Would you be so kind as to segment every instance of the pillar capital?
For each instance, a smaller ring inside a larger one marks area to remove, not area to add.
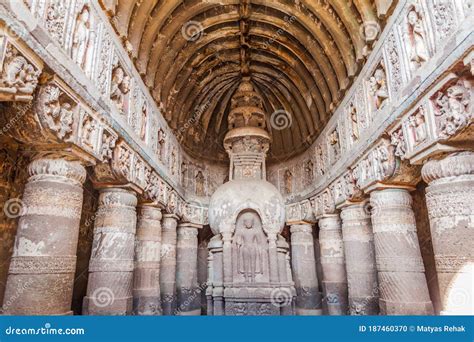
[[[474,152],[470,151],[466,151],[462,152],[458,152],[446,155],[443,159],[433,159],[428,161],[423,165],[422,174],[423,179],[429,184],[445,178],[458,177],[466,175],[474,175]]]
[[[28,173],[31,179],[38,180],[66,181],[80,185],[84,183],[87,174],[83,164],[79,161],[72,161],[61,158],[42,157],[32,160],[28,167]]]
[[[298,222],[298,223],[290,225],[290,231],[292,234],[295,233],[312,233],[313,229],[313,225],[309,223],[303,222]]]
[[[163,231],[176,231],[178,224],[178,218],[176,215],[172,214],[169,214],[165,213],[167,214],[163,214],[162,225]]]

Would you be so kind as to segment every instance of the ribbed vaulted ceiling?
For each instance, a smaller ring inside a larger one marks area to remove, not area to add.
[[[227,118],[231,97],[243,76],[250,75],[254,87],[263,97],[268,120],[275,111],[283,110],[291,114],[291,125],[285,129],[269,124],[273,141],[270,158],[274,160],[282,160],[303,151],[313,142],[328,120],[363,62],[367,44],[361,24],[379,25],[375,7],[371,0],[202,0],[103,0],[102,5],[109,14],[113,25],[128,47],[138,69],[170,125],[176,132],[186,150],[194,156],[211,160],[227,158],[221,143],[227,129]]]

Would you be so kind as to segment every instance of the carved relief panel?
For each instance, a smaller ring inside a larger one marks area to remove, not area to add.
[[[72,10],[70,17],[72,19],[69,25],[68,32],[66,39],[66,49],[72,59],[85,73],[90,79],[94,74],[94,67],[96,66],[97,56],[99,52],[99,43],[102,32],[103,26],[91,9],[87,1],[77,1]]]
[[[438,91],[431,97],[430,105],[434,115],[437,136],[442,139],[447,138],[455,134],[467,126],[473,120],[473,107],[472,103],[473,93],[473,78],[468,76],[456,78],[448,82]]]
[[[368,101],[368,105],[369,111],[372,115],[372,120],[373,120],[375,113],[383,107],[385,103],[389,98],[389,90],[387,80],[387,76],[385,64],[383,58],[377,65],[374,70],[372,74],[366,82],[366,89]]]
[[[432,54],[431,31],[430,29],[431,25],[426,2],[421,0],[417,0],[407,5],[401,16],[401,21],[398,27],[402,43],[401,45],[404,52],[407,72],[416,70],[431,58]]]
[[[110,99],[113,105],[117,110],[126,120],[128,116],[130,108],[130,99],[131,79],[125,70],[120,62],[117,60],[113,63],[111,80],[110,89]]]
[[[15,46],[6,35],[0,37],[0,101],[29,101],[33,99],[33,93],[38,83],[38,79],[41,73],[42,63],[30,53],[26,49],[22,49],[19,45]]]
[[[232,240],[232,254],[233,284],[240,283],[251,284],[265,282],[269,282],[268,257],[268,244],[266,236],[262,228],[262,223],[258,214],[252,210],[245,210],[238,215],[235,225],[235,231]]]

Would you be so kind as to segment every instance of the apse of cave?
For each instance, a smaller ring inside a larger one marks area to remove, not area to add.
[[[165,315],[169,316],[390,315],[473,315],[474,255],[473,4],[466,0],[271,0],[73,0],[69,1],[1,0],[0,5],[0,198],[3,209],[0,214],[0,301],[4,315]]]

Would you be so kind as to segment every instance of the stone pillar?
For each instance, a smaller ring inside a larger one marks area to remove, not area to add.
[[[130,315],[132,311],[132,296],[134,261],[134,249],[136,226],[136,212],[137,198],[134,192],[120,188],[105,188],[100,190],[98,208],[95,219],[93,243],[89,268],[87,294],[84,299],[83,310],[84,315]]]
[[[371,192],[370,197],[372,208],[371,214],[374,237],[375,251],[379,285],[379,306],[381,315],[424,315],[433,313],[432,303],[430,299],[416,231],[415,217],[411,206],[412,198],[408,190],[401,188],[388,188]]]
[[[347,280],[346,276],[344,250],[343,246],[341,222],[338,214],[328,214],[320,218],[319,223],[320,232],[319,236],[320,244],[321,262],[323,273],[323,284],[325,291],[327,307],[329,315],[346,315],[348,310],[347,287]]]
[[[209,288],[207,292],[212,299],[212,314],[216,316],[224,315],[224,278],[223,255],[223,243],[221,235],[214,235],[210,240],[208,244],[210,255],[210,266],[209,270],[208,283]]]
[[[159,276],[160,270],[161,236],[161,220],[162,218],[161,209],[151,204],[144,204],[139,207],[135,247],[135,263],[134,278],[133,301],[133,311],[135,315],[162,315]]]
[[[342,230],[346,268],[348,287],[348,291],[349,311],[351,315],[377,315],[379,311],[378,306],[378,291],[377,272],[375,264],[375,256],[372,227],[367,202],[361,202],[348,205],[341,208]]]
[[[474,300],[473,296],[474,280],[474,152],[464,152],[450,155],[444,159],[428,161],[422,169],[423,178],[429,185],[426,190],[426,202],[428,211],[440,291],[442,308],[441,314],[454,315],[474,315]]]
[[[295,305],[296,295],[296,291],[294,287],[294,283],[292,280],[291,270],[290,266],[288,262],[289,252],[289,244],[282,235],[278,234],[277,239],[277,251],[278,271],[279,281],[281,286],[290,287],[290,290],[280,290],[279,293],[282,298],[279,304],[280,308],[280,314],[285,316],[290,315],[295,315],[296,311]],[[278,299],[277,297],[272,299]],[[275,291],[274,295],[277,293]]]
[[[176,305],[176,255],[177,233],[177,216],[173,214],[163,214],[162,231],[161,263],[160,274],[161,304],[163,315],[173,315]]]
[[[15,188],[18,187],[18,181],[15,176],[16,168],[21,168],[21,165],[16,165],[20,159],[13,156],[20,153],[16,150],[12,151],[5,149],[0,149],[0,235],[2,238],[0,241],[0,303],[3,303],[3,299],[8,275],[9,264],[13,249],[14,244],[16,227],[17,227],[16,220],[23,212],[23,204]]]
[[[83,196],[83,190],[82,185],[86,177],[86,172],[84,168],[79,162],[62,159],[41,158],[32,161],[28,168],[29,176],[23,195],[23,212],[19,220],[13,253],[11,260],[3,305],[4,313],[14,315],[64,315],[71,314],[71,305],[76,259],[76,254]]]
[[[296,300],[296,313],[299,315],[322,315],[321,301],[322,301],[318,287],[318,283],[316,271],[316,263],[314,254],[314,250],[312,230],[312,225],[307,223],[293,224],[290,229],[291,235],[291,259],[296,291],[297,295]]]
[[[177,235],[177,264],[176,277],[177,299],[177,306],[176,315],[201,315],[201,290],[198,285],[197,278],[198,228],[202,227],[191,223],[183,223],[178,226]]]

